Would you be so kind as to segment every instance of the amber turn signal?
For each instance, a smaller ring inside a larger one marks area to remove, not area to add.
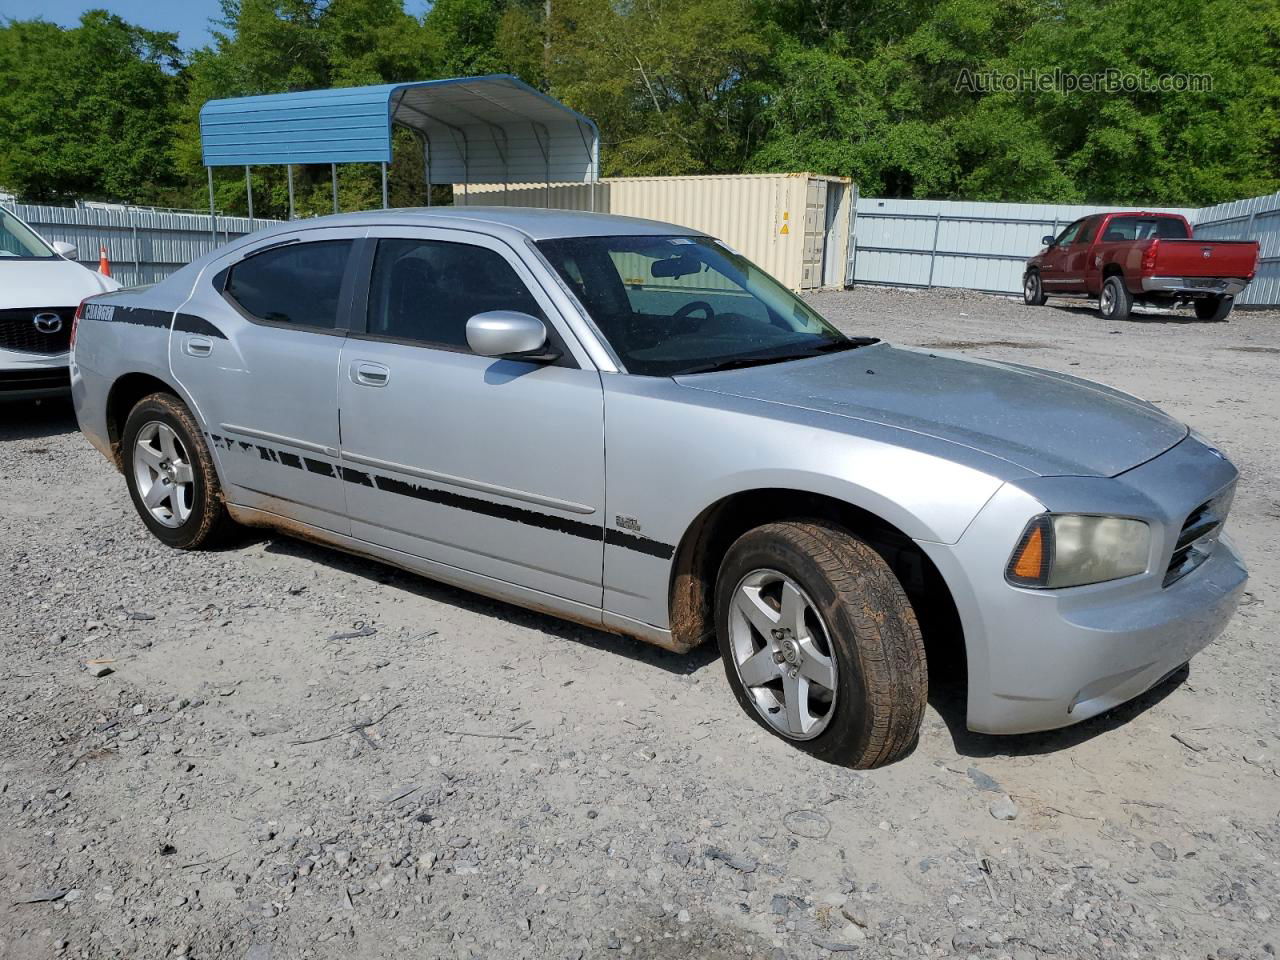
[[[1052,553],[1052,526],[1048,517],[1041,517],[1031,523],[1023,535],[1009,562],[1006,574],[1008,580],[1017,584],[1029,586],[1042,586],[1046,584],[1049,576]]]

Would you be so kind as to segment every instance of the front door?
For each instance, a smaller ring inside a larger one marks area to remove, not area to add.
[[[1055,240],[1043,256],[1040,269],[1042,285],[1047,294],[1052,295],[1056,292],[1069,290],[1069,280],[1067,270],[1067,261],[1071,245],[1079,232],[1084,221],[1080,220],[1069,225]]]
[[[552,303],[515,251],[497,239],[459,231],[385,227],[377,239],[366,295],[357,297],[352,313],[363,313],[366,330],[354,331],[343,346],[338,384],[345,486],[353,536],[458,569],[599,608],[602,594],[604,491],[603,393],[599,373],[579,366],[566,348]],[[541,316],[565,355],[556,363],[495,359],[472,354],[466,343],[466,320],[474,314],[503,308]]]
[[[342,341],[344,281],[356,242],[350,231],[318,230],[283,238],[245,256],[214,265],[203,275],[175,321],[170,350],[172,370],[197,407],[231,502],[346,533],[345,498],[338,471],[339,430],[336,386]]]

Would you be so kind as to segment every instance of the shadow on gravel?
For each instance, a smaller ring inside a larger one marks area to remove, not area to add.
[[[346,554],[336,550],[266,531],[251,531],[244,542],[264,542],[267,553],[300,558],[384,585],[391,585],[423,598],[463,609],[472,613],[543,632],[560,639],[607,651],[676,674],[693,674],[719,660],[718,647],[711,641],[684,655],[678,655],[646,643],[482,596],[375,560]]]
[[[1213,322],[1199,320],[1197,317],[1163,312],[1146,312],[1142,306],[1135,306],[1133,311],[1126,321],[1109,321],[1116,323],[1195,325],[1214,326]],[[1062,304],[1054,303],[1046,304],[1050,309],[1061,312],[1078,316],[1088,316],[1100,320],[1104,319],[1099,314],[1096,306],[1088,302],[1075,302]]]
[[[0,403],[0,442],[54,436],[74,432],[78,429],[71,401],[66,399],[35,401],[13,401]]]
[[[980,758],[999,756],[1032,756],[1051,753],[1070,748],[1128,724],[1173,693],[1189,676],[1189,667],[1185,665],[1142,695],[1099,716],[1066,728],[1034,734],[997,736],[970,732],[965,725],[966,693],[963,678],[957,679],[955,672],[935,680],[931,664],[929,702],[938,712],[948,727],[957,753],[965,757]]]

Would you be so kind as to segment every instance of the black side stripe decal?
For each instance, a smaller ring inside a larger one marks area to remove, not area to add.
[[[601,527],[586,522],[499,503],[441,489],[423,486],[393,477],[367,472],[242,441],[238,441],[215,434],[208,434],[211,441],[222,449],[257,453],[260,459],[323,476],[397,495],[594,541],[601,540]],[[608,527],[603,532],[604,543],[665,560],[671,559],[675,551],[672,545]]]
[[[215,325],[206,319],[192,314],[178,313],[175,319],[174,326],[174,331],[205,336],[217,339],[227,339],[226,335]]]
[[[226,336],[218,327],[203,318],[191,314],[179,313],[175,317],[173,312],[140,307],[100,302],[87,304],[82,318],[102,322],[114,322],[159,329],[169,328],[171,324],[176,332],[190,333],[225,340]]]

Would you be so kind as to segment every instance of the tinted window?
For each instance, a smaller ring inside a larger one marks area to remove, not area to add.
[[[1120,241],[1139,240],[1151,238],[1178,239],[1188,239],[1187,226],[1179,219],[1168,217],[1156,218],[1152,217],[1124,216],[1112,218],[1108,224],[1103,241]]]
[[[458,349],[467,349],[466,322],[477,313],[498,310],[520,311],[544,319],[543,312],[512,266],[497,252],[483,247],[435,240],[389,239],[378,242],[370,291],[368,313],[369,334]]]
[[[252,256],[233,267],[227,277],[224,293],[250,315],[264,321],[327,329],[336,328],[342,279],[353,242],[348,240],[295,243],[270,249]]]

